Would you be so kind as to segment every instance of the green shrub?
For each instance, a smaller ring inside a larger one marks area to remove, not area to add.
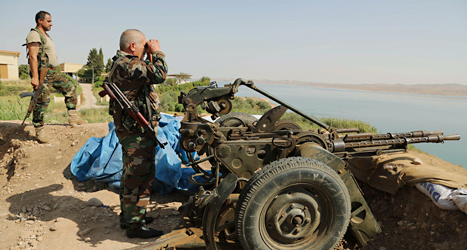
[[[361,132],[370,133],[377,133],[377,129],[371,125],[369,123],[358,120],[346,119],[330,117],[322,117],[324,118],[320,118],[320,121],[328,125],[338,129],[343,128],[358,128]]]
[[[94,81],[93,89],[96,88],[102,88],[104,80],[105,80],[105,77],[101,76],[100,77],[99,76],[95,82]]]
[[[256,105],[260,108],[258,109],[266,111],[270,109],[271,109],[271,104],[265,101],[261,100],[256,103]]]
[[[22,73],[19,77],[20,79],[25,80],[29,80],[30,78],[29,74],[25,73]]]
[[[210,83],[211,81],[209,77],[204,76],[198,81],[203,82],[205,82]]]
[[[185,111],[183,105],[181,104],[177,104],[179,103],[175,104],[175,108],[174,111],[177,112],[184,112]]]
[[[4,90],[4,86],[1,80],[0,81],[0,96],[1,96],[5,95],[3,94]]]
[[[184,84],[179,85],[169,86],[165,84],[161,84],[155,85],[155,89],[159,96],[161,103],[161,112],[185,112],[183,105],[178,103],[178,97],[181,91],[187,92],[195,87],[201,86],[205,86],[209,85],[209,82],[195,81],[197,82],[192,82]],[[202,108],[198,106],[196,110],[198,114],[202,113]]]
[[[233,98],[235,99],[230,101],[232,101],[233,109],[231,112],[241,112],[253,114],[258,114],[262,115],[270,109],[271,109],[271,104],[265,101],[261,100],[258,101],[254,99],[250,98],[245,98],[245,100],[242,99],[244,98]]]
[[[172,86],[176,85],[177,82],[176,79],[172,78],[169,78],[165,80],[165,84],[168,86]]]
[[[377,129],[368,123],[358,120],[345,119],[330,117],[324,117],[318,118],[310,114],[311,117],[337,129],[346,128],[357,128],[363,133],[377,133]],[[312,129],[316,129],[321,128],[317,125],[313,123],[307,119],[295,113],[291,112],[286,112],[281,118],[280,120],[289,120],[294,122],[298,124],[302,129],[307,130]]]
[[[160,97],[161,105],[164,105],[170,103],[178,103],[178,100],[177,93],[173,92],[175,91],[170,90],[162,94],[162,95],[161,99]]]
[[[202,86],[208,86],[209,84],[209,82],[196,81],[195,82],[191,82],[189,83],[171,86],[165,84],[161,84],[155,85],[156,87],[156,91],[160,94],[170,91],[172,91],[179,95],[181,91],[188,93],[188,91],[195,87]]]

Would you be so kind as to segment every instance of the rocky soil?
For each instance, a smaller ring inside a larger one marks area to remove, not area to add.
[[[102,137],[108,133],[107,124],[90,124],[73,127],[62,124],[47,124],[46,131],[53,140],[51,144],[38,144],[35,139],[32,125],[21,126],[19,121],[0,121],[0,249],[125,249],[145,244],[154,240],[127,239],[124,232],[119,226],[118,215],[120,211],[118,203],[118,194],[104,185],[93,181],[79,182],[70,171],[69,167],[73,157],[90,137]],[[374,189],[361,183],[365,197],[383,231],[365,249],[385,250],[422,249],[467,249],[467,215],[459,211],[444,211],[436,207],[432,201],[414,187],[406,187],[394,196]],[[177,226],[181,217],[176,209],[189,198],[176,192],[163,196],[153,194],[148,215],[157,218],[150,226],[160,229],[167,233]],[[422,161],[432,165],[454,169],[467,176],[467,171],[435,157],[414,152]],[[354,249],[353,244],[344,240],[337,249]],[[94,197],[103,203],[91,204]]]

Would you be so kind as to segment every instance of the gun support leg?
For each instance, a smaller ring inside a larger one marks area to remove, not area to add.
[[[349,192],[351,200],[351,217],[348,231],[355,239],[362,248],[366,243],[382,231],[364,198],[360,189],[355,179],[350,171],[346,167],[346,163],[338,157],[314,143],[304,143],[298,147],[296,155],[299,156],[315,159],[324,163],[333,169],[343,180]]]
[[[229,173],[219,185],[216,189],[218,196],[211,202],[209,204],[205,211],[203,221],[203,229],[204,239],[206,243],[206,250],[219,250],[215,238],[216,228],[218,216],[224,203],[236,187],[238,178],[235,174]]]
[[[136,247],[130,249],[147,250],[153,250],[176,249],[204,249],[206,246],[202,238],[203,234],[202,229],[193,227],[189,228],[186,228],[175,230],[161,237],[152,243],[141,246]]]

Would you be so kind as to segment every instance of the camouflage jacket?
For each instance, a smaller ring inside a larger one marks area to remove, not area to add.
[[[162,52],[158,51],[153,55],[153,64],[148,60],[141,61],[138,57],[122,51],[117,51],[117,55],[113,57],[113,66],[115,69],[109,80],[115,83],[125,95],[140,111],[143,116],[155,127],[157,126],[160,118],[160,102],[152,84],[159,84],[164,82],[166,78],[168,68],[165,60],[165,56]],[[144,133],[144,130],[131,115],[121,109],[120,105],[115,101],[110,101],[109,113],[113,115],[114,121],[117,131],[126,130],[129,132],[135,132]]]

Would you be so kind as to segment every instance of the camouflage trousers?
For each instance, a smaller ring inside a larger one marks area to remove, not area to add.
[[[33,123],[34,127],[44,126],[44,115],[49,104],[50,100],[50,95],[51,87],[53,87],[59,91],[63,94],[65,98],[65,102],[67,109],[75,109],[77,104],[77,97],[75,87],[72,82],[68,81],[65,77],[57,72],[55,68],[48,68],[48,73],[43,83],[44,87],[35,107],[33,111]]]
[[[130,132],[123,130],[116,130],[117,136],[122,147],[123,171],[120,186],[120,198],[121,208],[123,215],[120,222],[128,224],[128,228],[135,229],[140,227],[142,219],[144,219],[150,199],[151,190],[155,180],[155,142],[143,134]]]

